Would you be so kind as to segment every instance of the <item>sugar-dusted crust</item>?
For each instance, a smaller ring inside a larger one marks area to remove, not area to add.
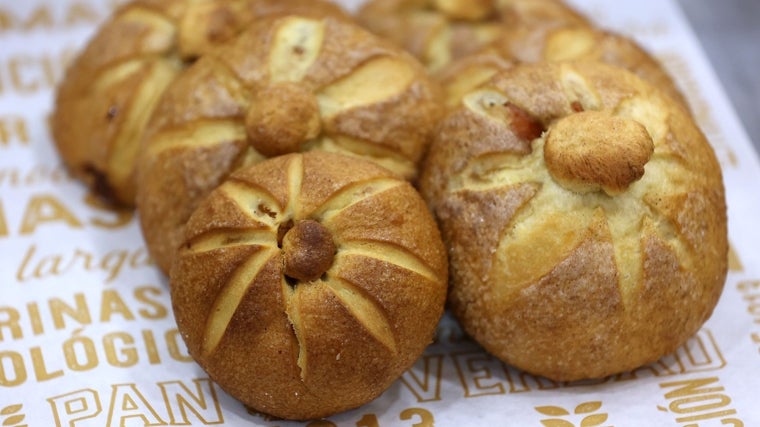
[[[712,313],[723,288],[727,270],[727,241],[726,208],[721,169],[710,146],[689,114],[669,97],[628,71],[597,62],[522,64],[501,72],[463,97],[462,105],[447,115],[431,148],[420,182],[421,191],[436,214],[449,249],[451,272],[451,308],[469,333],[489,351],[519,368],[557,380],[596,378],[636,368],[672,352],[696,332]]]
[[[378,396],[419,357],[429,343],[443,312],[447,285],[447,258],[437,226],[420,195],[408,182],[369,162],[337,154],[315,151],[277,157],[237,171],[202,203],[187,225],[184,244],[171,271],[171,295],[177,324],[192,356],[224,390],[253,409],[287,419],[319,418],[362,405]]]
[[[325,150],[370,159],[409,179],[415,178],[420,161],[440,114],[439,91],[420,64],[407,53],[352,23],[330,17],[319,18],[293,14],[259,20],[232,43],[205,55],[174,82],[156,108],[143,144],[138,173],[138,208],[148,247],[162,269],[167,270],[174,252],[180,243],[184,224],[198,203],[230,173],[243,165],[257,162],[267,157],[298,151]]]
[[[55,104],[51,120],[52,135],[61,157],[73,176],[83,181],[100,196],[118,205],[133,207],[135,202],[135,163],[141,139],[151,113],[167,86],[190,64],[199,56],[234,37],[254,19],[288,11],[305,12],[349,18],[338,6],[323,0],[210,0],[199,2],[183,0],[133,0],[118,8],[111,18],[103,23],[69,67],[55,94]]]

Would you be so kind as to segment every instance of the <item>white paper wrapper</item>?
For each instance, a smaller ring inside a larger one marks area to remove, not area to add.
[[[107,211],[89,198],[83,186],[65,176],[47,128],[54,85],[61,76],[66,58],[82,46],[111,9],[113,2],[93,0],[33,0],[0,2],[0,426],[157,426],[161,425],[340,426],[598,426],[759,426],[758,390],[760,382],[760,228],[755,224],[760,208],[760,166],[756,155],[675,1],[651,0],[622,1],[578,0],[571,2],[602,26],[631,35],[656,54],[679,79],[723,166],[729,207],[731,263],[724,294],[710,321],[682,348],[653,365],[607,379],[577,384],[562,384],[524,374],[499,362],[466,338],[451,316],[441,321],[437,343],[380,398],[360,408],[325,420],[302,423],[273,420],[249,412],[210,381],[188,355],[174,325],[166,280],[149,261],[135,216]],[[353,11],[361,1],[347,0],[343,4]]]

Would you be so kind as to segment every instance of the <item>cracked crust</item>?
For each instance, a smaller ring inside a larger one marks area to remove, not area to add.
[[[137,199],[143,233],[151,253],[164,271],[168,270],[173,255],[181,240],[184,224],[201,199],[222,182],[225,177],[241,166],[258,162],[270,156],[314,150],[336,152],[371,160],[410,180],[416,178],[418,165],[440,115],[440,93],[419,62],[406,53],[354,24],[330,17],[321,19],[293,14],[260,20],[233,42],[204,56],[178,78],[157,106],[143,142],[137,177],[138,189]]]
[[[710,316],[723,289],[727,268],[727,244],[726,206],[721,170],[710,145],[686,111],[647,82],[622,69],[595,62],[522,64],[501,72],[481,86],[464,95],[462,104],[444,119],[420,178],[421,191],[436,215],[449,250],[451,270],[450,306],[468,333],[499,358],[519,368],[557,380],[574,380],[601,377],[633,369],[670,353],[692,336]],[[526,132],[525,120],[544,130],[537,136]]]
[[[237,35],[254,19],[290,11],[324,14],[350,19],[337,5],[319,0],[210,0],[199,2],[184,0],[133,0],[121,6],[99,29],[73,61],[56,91],[55,106],[51,119],[51,129],[54,141],[65,164],[73,176],[82,181],[97,194],[112,203],[126,207],[135,207],[135,166],[140,142],[151,113],[159,101],[161,95],[183,70],[200,56]]]
[[[377,397],[418,358],[431,339],[443,311],[447,284],[447,259],[437,226],[419,194],[409,183],[370,162],[318,151],[280,156],[238,171],[208,197],[191,218],[186,229],[186,239],[171,272],[171,293],[177,324],[192,356],[224,390],[254,409],[280,417],[292,419],[320,418],[359,406]],[[303,259],[290,266],[292,255],[303,256],[306,245],[320,254],[313,263]],[[289,275],[289,267],[308,271],[302,271]]]

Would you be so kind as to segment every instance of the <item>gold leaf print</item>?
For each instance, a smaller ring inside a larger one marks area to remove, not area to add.
[[[568,411],[561,407],[555,406],[540,406],[535,408],[535,410],[542,414],[550,416],[560,416],[571,415]]]
[[[580,404],[576,407],[574,412],[577,414],[585,414],[594,412],[600,409],[603,403],[599,401],[594,401],[592,402],[588,402]]]
[[[732,244],[729,249],[729,271],[736,271],[740,272],[744,270],[744,269],[739,256]]]
[[[8,426],[15,425],[23,421],[26,415],[22,414],[17,414],[19,415],[15,415],[8,418],[3,422],[3,426]]]
[[[18,412],[22,409],[22,405],[20,404],[14,404],[16,405],[11,405],[6,407],[1,410],[0,409],[0,414],[3,415],[7,415],[12,414]]]
[[[546,427],[575,427],[573,424],[567,421],[560,419],[548,419],[544,420],[541,420],[541,423]]]
[[[597,414],[588,416],[583,419],[581,423],[581,427],[593,427],[598,426],[605,422],[608,418],[608,414],[603,413],[601,414]]]

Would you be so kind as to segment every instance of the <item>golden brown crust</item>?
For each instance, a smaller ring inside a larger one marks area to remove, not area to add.
[[[621,34],[604,30],[587,25],[565,25],[555,25],[515,26],[506,31],[503,37],[484,49],[493,49],[506,59],[514,62],[569,61],[599,61],[627,69],[662,90],[688,110],[688,103],[674,80],[663,67],[661,63],[634,40]]]
[[[508,59],[496,49],[485,48],[477,52],[454,60],[433,74],[434,78],[440,83],[444,94],[444,101],[447,107],[455,107],[462,99],[464,95],[492,78],[496,74],[513,66],[515,62]]]
[[[469,43],[470,49],[460,55],[447,55],[445,59],[440,61],[440,66],[432,67],[433,74],[444,86],[446,104],[450,106],[458,104],[463,94],[483,83],[498,72],[510,67],[513,63],[524,63],[574,61],[599,61],[627,69],[662,90],[689,111],[689,106],[677,83],[657,59],[631,38],[596,27],[582,16],[557,1],[501,1],[497,14],[499,23],[498,37],[483,39],[478,43]],[[402,1],[386,2],[378,0],[376,5],[371,2],[368,6],[368,20],[375,15],[395,16],[395,20],[387,17],[388,22],[394,22],[398,27],[407,20],[406,15],[415,16],[408,10],[413,8],[409,5],[401,13],[402,7],[390,8],[395,4],[407,4]],[[403,28],[377,29],[379,33],[393,30],[398,38],[404,33]],[[367,26],[381,25],[385,20],[369,22]],[[424,10],[423,3],[417,1],[415,10]],[[387,10],[380,10],[382,4]],[[421,54],[408,47],[419,56]],[[446,14],[440,9],[439,14]]]
[[[589,26],[568,25],[558,26],[519,26],[505,30],[504,36],[484,47],[477,52],[455,60],[434,74],[443,87],[445,100],[448,106],[456,106],[461,100],[463,94],[474,89],[499,72],[507,69],[516,63],[558,62],[567,61],[598,61],[627,69],[658,88],[689,111],[688,102],[673,79],[658,61],[632,39],[618,34],[593,28]]]
[[[466,0],[373,0],[364,4],[357,14],[358,21],[373,32],[389,39],[409,51],[424,63],[430,71],[437,71],[452,61],[477,51],[494,41],[502,39],[508,29],[514,26],[536,25],[549,26],[564,24],[586,25],[587,19],[560,0],[480,0],[476,1]]]
[[[492,0],[469,0],[465,1],[459,0],[433,0],[433,4],[435,8],[448,17],[452,19],[470,21],[476,21],[485,19],[494,14],[496,10],[496,6]]]
[[[566,189],[579,193],[595,192],[601,190],[612,197],[627,190],[629,186],[644,175],[644,167],[651,158],[654,148],[651,137],[643,125],[632,119],[617,117],[608,112],[592,111],[581,111],[557,120],[545,137],[544,152],[544,162],[553,180]]]
[[[268,157],[289,153],[301,151],[301,145],[319,136],[321,132],[321,120],[317,98],[313,93],[302,85],[291,82],[283,82],[266,86],[253,95],[253,99],[246,115],[245,122],[248,138],[255,149],[260,153]]]
[[[672,352],[697,331],[711,313],[721,293],[727,272],[726,206],[721,171],[711,147],[689,114],[663,93],[624,69],[595,62],[520,64],[498,74],[488,82],[464,96],[463,103],[443,120],[438,138],[433,142],[420,179],[420,189],[436,214],[449,249],[451,270],[451,308],[468,332],[494,355],[524,370],[561,381],[604,376],[636,368]],[[517,109],[545,130],[538,138],[528,138],[511,111]],[[583,186],[566,182],[571,179],[589,179]],[[623,133],[601,134],[605,125],[610,132],[617,126]]]
[[[513,26],[524,25],[528,26],[541,25],[551,25],[559,23],[568,23],[581,24],[589,22],[587,17],[572,7],[567,2],[552,0],[496,0],[501,14],[501,20],[508,26]]]
[[[329,231],[317,221],[311,220],[301,220],[290,228],[284,235],[281,244],[283,253],[284,271],[285,276],[304,282],[314,281],[322,276],[331,266],[335,257],[336,248]]]
[[[64,162],[73,175],[84,182],[100,196],[122,206],[133,207],[135,202],[134,164],[136,160],[140,141],[152,111],[164,90],[188,64],[205,52],[235,36],[254,19],[291,10],[334,15],[349,19],[337,5],[316,0],[211,0],[200,2],[181,0],[133,0],[120,7],[108,21],[104,23],[71,64],[57,90],[51,124],[53,138]]]
[[[149,249],[162,269],[167,270],[182,235],[182,227],[196,205],[230,173],[242,165],[260,161],[267,156],[297,151],[320,150],[339,152],[370,159],[409,179],[416,177],[417,168],[439,116],[439,90],[419,63],[406,53],[351,23],[329,17],[322,19],[293,14],[259,20],[234,42],[204,56],[177,79],[156,108],[143,146],[138,177],[138,203],[142,225]]]
[[[409,183],[370,162],[335,154],[316,151],[277,157],[236,172],[201,204],[186,227],[186,240],[171,271],[171,294],[178,327],[193,357],[221,387],[248,406],[279,417],[294,419],[318,418],[356,407],[377,397],[413,363],[431,341],[444,307],[447,283],[447,258],[436,224],[419,195]],[[289,258],[300,244],[318,248],[330,260],[320,259],[317,268],[301,279],[288,275]],[[289,229],[279,245],[283,229]],[[289,239],[302,240],[290,246]]]

